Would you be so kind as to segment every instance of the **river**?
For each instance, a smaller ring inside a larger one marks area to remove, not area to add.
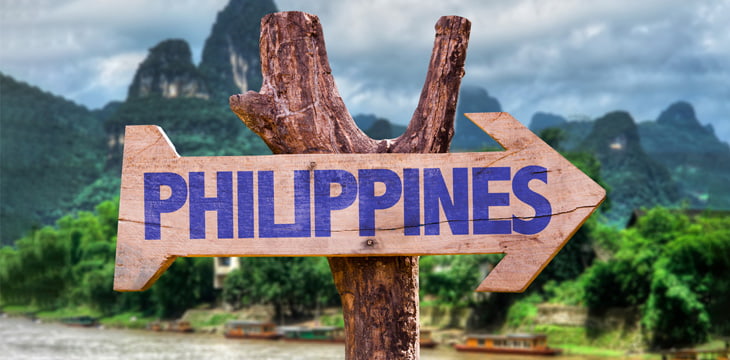
[[[294,359],[303,360],[344,359],[344,344],[316,344],[296,342],[257,340],[229,340],[218,334],[185,334],[129,330],[68,327],[60,324],[48,323],[36,323],[26,318],[0,318],[0,359],[15,360],[110,360],[114,359],[137,360],[235,360],[257,359],[274,360]],[[467,353],[459,353],[446,346],[441,346],[434,349],[421,349],[421,360],[466,360],[487,359],[510,360],[535,360],[535,357],[529,357]],[[555,359],[587,360],[585,357],[561,357],[550,358]]]

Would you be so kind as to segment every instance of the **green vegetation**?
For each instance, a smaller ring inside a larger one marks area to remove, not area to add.
[[[159,96],[152,96],[125,101],[114,112],[105,122],[105,130],[113,138],[118,138],[124,135],[124,127],[128,125],[146,125],[153,124],[161,127],[170,138],[179,154],[183,156],[212,156],[269,154],[270,152],[261,139],[250,131],[227,107],[208,100],[193,98],[163,98]],[[122,151],[119,143],[116,148],[110,149],[111,155],[110,164],[120,167]]]
[[[50,310],[46,310],[34,312],[35,317],[42,320],[49,321],[59,321],[64,318],[86,316],[97,318],[101,316],[100,312],[85,305],[69,307],[63,307]]]
[[[15,248],[7,247],[0,249],[0,300],[4,306],[13,305],[30,306],[24,311],[31,311],[37,316],[46,316],[50,318],[92,314],[106,316],[127,312],[139,312],[141,316],[178,317],[187,309],[202,302],[211,302],[214,298],[211,281],[212,277],[212,261],[208,258],[179,258],[160,279],[152,290],[139,293],[119,293],[112,290],[118,205],[117,201],[107,201],[98,205],[95,213],[81,212],[76,216],[67,216],[60,219],[54,227],[43,227],[18,240]]]
[[[612,307],[639,306],[642,310],[641,323],[651,347],[663,348],[697,344],[706,341],[710,333],[727,334],[730,330],[730,318],[726,311],[730,306],[730,250],[730,217],[710,217],[701,215],[691,218],[679,211],[672,211],[662,208],[653,208],[639,219],[634,227],[618,232],[613,248],[617,249],[609,260],[597,263],[584,275],[585,299],[588,308],[597,311]]]
[[[624,353],[628,350],[633,350],[635,340],[636,332],[632,331],[625,331],[622,329],[613,329],[595,333],[590,328],[575,326],[543,325],[537,325],[534,329],[535,332],[543,333],[547,335],[550,340],[551,346],[567,349],[568,353],[578,353],[587,355],[592,354],[603,353],[607,355],[613,353]]]
[[[421,257],[420,282],[423,301],[445,313],[471,308],[479,319],[469,319],[471,326],[494,329],[546,332],[554,343],[576,353],[596,353],[595,347],[617,349],[636,348],[637,337],[653,348],[702,343],[714,334],[730,334],[730,318],[725,310],[730,307],[730,282],[725,275],[730,269],[730,219],[720,213],[695,214],[691,217],[681,212],[659,207],[646,210],[630,228],[623,230],[606,224],[601,215],[588,220],[523,295],[493,294],[486,296],[472,291],[502,255],[428,256]],[[188,309],[215,302],[217,296],[236,307],[260,304],[272,305],[278,318],[294,319],[314,315],[320,309],[340,302],[325,258],[245,258],[240,268],[227,276],[222,294],[212,291],[212,260],[204,258],[179,258],[148,292],[122,294],[112,291],[118,202],[101,200],[94,213],[82,211],[62,217],[52,226],[38,227],[17,240],[13,247],[0,248],[0,301],[6,313],[34,315],[48,320],[83,315],[101,317],[105,326],[141,327],[156,318],[176,318]],[[105,131],[120,136],[124,124],[157,123],[164,127],[183,155],[225,155],[268,152],[262,143],[227,112],[207,100],[148,97],[119,104],[105,117]],[[613,329],[590,325],[579,327],[547,325],[539,323],[538,303],[587,306],[593,317],[614,308],[639,309],[639,321],[632,327]],[[109,170],[70,199],[71,208],[114,196],[119,179]],[[602,182],[604,162],[587,151],[563,153],[567,158],[598,182]],[[219,326],[234,316],[218,314],[192,320],[195,327]],[[546,129],[541,136],[559,150],[566,136],[560,131]],[[341,314],[322,317],[324,324],[342,324]],[[110,164],[116,164],[122,148],[110,151]],[[614,207],[616,198],[600,211]],[[446,326],[456,326],[453,317]]]
[[[254,304],[270,304],[274,306],[277,318],[284,316],[295,318],[313,314],[316,308],[332,305],[337,305],[339,301],[326,258],[316,257],[267,258],[242,258],[240,267],[232,272],[226,277],[222,296],[225,301],[235,306],[242,306]]]
[[[123,103],[113,103],[101,110],[93,112],[69,101],[13,79],[0,73],[0,167],[1,178],[0,187],[0,245],[12,245],[14,241],[34,230],[53,223],[64,215],[81,210],[91,211],[98,203],[118,196],[124,129],[126,125],[158,125],[164,129],[181,155],[188,156],[219,155],[257,155],[270,153],[263,141],[249,130],[230,110],[226,104],[197,98],[165,98],[154,96],[131,99]]]
[[[646,154],[641,145],[638,128],[630,114],[620,111],[615,111],[607,114],[595,121],[592,131],[583,141],[578,149],[592,154],[597,158],[603,168],[602,177],[611,188],[610,196],[614,205],[607,213],[609,219],[623,225],[633,210],[644,207],[677,205],[681,199],[677,184],[673,181],[669,172],[664,166]]]
[[[0,172],[2,178],[0,188],[0,245],[9,245],[32,229],[51,223],[73,209],[73,201],[84,186],[92,182],[101,175],[104,164],[97,160],[104,157],[100,151],[106,139],[101,122],[87,109],[64,99],[17,81],[0,73]]]
[[[581,345],[566,344],[562,344],[556,347],[558,347],[563,350],[563,355],[577,355],[590,356],[613,357],[621,357],[625,355],[625,351],[608,349],[597,347]]]
[[[729,209],[730,205],[730,193],[727,185],[730,180],[730,163],[726,159],[730,158],[730,146],[725,142],[718,140],[712,127],[701,125],[691,104],[681,101],[671,105],[661,113],[656,122],[644,122],[637,124],[645,152],[667,167],[686,199],[693,208]]]
[[[486,274],[482,267],[493,266],[501,259],[501,255],[450,255],[446,256],[422,256],[419,263],[420,281],[420,296],[434,299],[434,304],[448,304],[455,307],[472,303],[474,291]]]
[[[105,326],[141,328],[154,319],[179,317],[184,311],[223,300],[237,308],[261,304],[272,305],[277,318],[298,319],[320,313],[320,309],[340,303],[326,258],[248,258],[225,280],[223,292],[212,291],[212,259],[179,257],[150,290],[139,293],[117,293],[112,290],[118,205],[113,199],[118,194],[124,126],[156,124],[164,129],[182,156],[269,154],[269,149],[220,101],[239,89],[230,71],[229,34],[235,27],[237,54],[251,65],[241,80],[255,90],[262,81],[258,69],[257,35],[239,29],[258,28],[258,24],[226,13],[207,42],[198,76],[204,77],[213,100],[194,98],[164,98],[154,92],[142,96],[136,82],[131,99],[93,111],[0,74],[0,166],[0,231],[0,263],[0,305],[6,314],[31,314],[45,320],[84,315],[99,317]],[[730,336],[730,218],[725,213],[669,210],[684,201],[694,208],[730,209],[730,148],[716,138],[711,128],[700,126],[689,103],[673,104],[657,121],[638,124],[626,112],[612,112],[596,120],[576,122],[558,118],[543,120],[542,138],[609,191],[610,199],[584,224],[524,294],[476,294],[472,291],[503,256],[499,255],[423,256],[420,261],[420,298],[439,316],[438,326],[456,327],[458,314],[473,310],[466,326],[471,330],[545,332],[552,343],[572,354],[619,356],[631,349],[691,346],[704,342],[714,335]],[[582,326],[547,325],[540,322],[540,303],[586,307],[591,320]],[[463,150],[495,143],[460,114],[452,148]],[[479,88],[463,89],[459,113],[501,110],[499,102]],[[355,121],[373,137],[388,138],[399,135],[404,127],[373,115],[358,115]],[[150,77],[167,64],[171,73],[196,74],[186,49],[179,63],[170,64],[150,56]],[[237,316],[224,312],[189,318],[194,327],[217,327]],[[619,308],[637,316],[619,325],[608,326],[594,322]],[[262,14],[274,10],[272,2],[240,2]],[[646,207],[630,228],[622,229],[626,217],[639,207]],[[341,313],[319,318],[326,325],[344,325]],[[187,46],[178,41],[166,45]]]
[[[156,316],[149,316],[140,311],[126,311],[99,319],[100,324],[107,327],[114,328],[144,329],[147,325],[147,324],[156,320]]]
[[[503,324],[504,331],[530,331],[547,333],[555,345],[569,344],[614,349],[634,349],[642,345],[652,349],[692,346],[706,342],[714,335],[723,336],[730,334],[730,315],[726,312],[730,305],[730,278],[730,218],[712,213],[688,215],[683,211],[657,207],[647,211],[628,229],[615,229],[604,225],[584,227],[593,247],[604,259],[595,261],[575,278],[559,280],[550,279],[549,265],[539,277],[547,277],[548,281],[536,281],[526,294],[513,299]],[[582,326],[562,326],[539,324],[537,304],[546,303],[588,307],[589,320]],[[619,320],[613,320],[614,325],[607,325],[598,320],[613,316],[617,311],[625,315]]]
[[[337,313],[339,314],[327,315],[323,315],[320,317],[320,321],[323,326],[333,326],[344,327],[344,319],[342,313]]]
[[[538,310],[537,305],[542,302],[543,299],[537,294],[533,293],[515,302],[508,310],[506,318],[506,325],[510,328],[521,328],[533,326],[535,323],[536,318],[538,314]]]

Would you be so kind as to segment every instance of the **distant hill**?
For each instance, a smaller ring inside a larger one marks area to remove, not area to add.
[[[406,131],[406,126],[392,123],[387,119],[383,118],[380,118],[373,114],[359,114],[352,117],[360,129],[361,129],[369,136],[374,139],[379,139],[377,140],[396,138]]]
[[[703,126],[696,117],[694,109],[690,103],[678,100],[660,113],[656,120],[635,124],[628,114],[619,112],[608,114],[599,120],[585,121],[568,121],[558,115],[536,113],[529,127],[536,133],[550,127],[562,129],[566,138],[560,143],[563,150],[579,150],[588,151],[598,156],[602,164],[604,177],[612,189],[610,194],[614,208],[609,213],[616,219],[626,219],[633,208],[648,207],[657,204],[676,206],[687,206],[694,209],[708,209],[723,210],[730,209],[730,152],[730,146],[718,139],[710,125]]]
[[[108,138],[108,168],[118,174],[121,164],[125,126],[154,124],[163,128],[180,154],[185,156],[262,154],[270,152],[263,141],[246,127],[220,98],[211,98],[200,71],[193,65],[188,44],[183,40],[165,40],[151,49],[148,55],[140,65],[130,86],[128,98],[125,102],[118,104],[104,122],[105,133]],[[249,89],[237,89],[238,93]]]
[[[475,124],[464,116],[465,113],[494,112],[501,112],[502,110],[500,103],[496,98],[490,96],[485,89],[477,86],[469,85],[464,85],[460,90],[456,116],[454,134],[451,145],[451,151],[483,150],[487,148],[501,148],[499,144]]]
[[[270,150],[229,109],[227,99],[231,95],[261,88],[261,79],[258,44],[260,18],[276,9],[273,1],[232,0],[218,15],[205,45],[201,62],[196,66],[193,62],[189,45],[184,39],[166,39],[152,47],[130,83],[127,99],[94,111],[1,74],[0,83],[0,244],[10,244],[32,228],[54,223],[57,218],[73,210],[91,210],[94,205],[118,194],[125,125],[157,124],[167,132],[180,154],[184,156],[266,154]],[[730,147],[716,137],[711,127],[701,126],[690,103],[678,102],[666,109],[655,122],[636,124],[627,112],[613,112],[593,121],[570,121],[556,114],[536,113],[530,126],[536,132],[553,127],[564,130],[561,150],[591,152],[601,161],[603,178],[610,185],[613,208],[609,214],[614,220],[626,217],[634,208],[658,204],[677,205],[686,200],[691,207],[730,210]],[[499,101],[480,86],[464,86],[460,93],[451,151],[476,151],[498,147],[497,143],[465,117],[462,113],[503,111]],[[374,139],[397,138],[406,128],[372,114],[361,114],[353,117],[360,128]]]
[[[590,133],[593,128],[594,121],[569,121],[560,115],[542,112],[538,112],[533,115],[528,129],[539,135],[544,130],[550,128],[559,128],[564,132],[565,136],[560,143],[561,145],[561,150],[571,151],[576,149],[580,144]]]
[[[647,154],[667,167],[685,197],[693,208],[730,209],[730,148],[727,143],[719,141],[711,126],[702,126],[696,117],[694,109],[688,102],[680,101],[671,105],[661,113],[655,122],[640,123],[638,128],[641,139]]]
[[[251,90],[259,91],[262,81],[259,46],[260,20],[267,14],[279,11],[272,0],[231,0],[224,9],[219,12],[210,34],[205,43],[199,70],[206,79],[210,90],[212,99],[227,104],[229,96]]]
[[[32,228],[51,223],[72,209],[77,193],[101,175],[105,156],[105,138],[102,124],[97,115],[86,108],[0,73],[0,175],[0,245],[10,244]]]
[[[181,155],[237,155],[270,153],[265,144],[230,111],[227,99],[231,95],[261,88],[261,79],[258,44],[260,20],[265,14],[277,11],[273,1],[233,0],[219,13],[205,46],[200,67],[193,64],[189,45],[182,39],[163,40],[151,49],[131,81],[127,99],[123,102],[113,102],[96,112],[0,74],[0,174],[0,244],[11,244],[30,229],[53,223],[57,218],[74,210],[92,210],[93,206],[118,194],[125,125],[152,124],[161,126],[168,134]]]
[[[192,62],[192,54],[188,43],[181,39],[172,39],[163,41],[149,50],[149,55],[139,66],[128,92],[128,99],[135,99],[153,96],[158,96],[167,98],[186,97],[192,97],[206,99],[210,99],[210,93],[202,75]]]
[[[677,204],[681,198],[678,188],[666,167],[646,154],[642,146],[637,127],[632,117],[627,112],[617,111],[605,115],[594,122],[592,130],[577,149],[586,151],[595,155],[601,163],[601,176],[610,188],[612,207],[608,214],[610,218],[625,223],[633,209],[658,205],[670,206]]]

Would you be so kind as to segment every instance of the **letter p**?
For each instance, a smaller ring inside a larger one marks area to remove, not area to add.
[[[144,173],[144,202],[145,224],[145,240],[157,240],[161,239],[161,213],[170,213],[178,210],[186,203],[188,194],[187,189],[187,183],[183,177],[175,173]],[[166,199],[161,199],[161,186],[168,186],[171,190],[171,195]]]

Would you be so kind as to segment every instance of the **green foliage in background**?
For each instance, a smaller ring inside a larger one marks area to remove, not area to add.
[[[83,187],[101,175],[104,155],[103,151],[105,139],[102,123],[92,112],[81,106],[11,78],[0,73],[0,173],[2,177],[0,184],[0,246],[10,244],[33,229],[53,222],[73,209],[73,201]]]
[[[212,258],[178,258],[150,290],[139,293],[113,292],[117,201],[104,201],[118,196],[124,129],[128,125],[161,125],[182,156],[254,155],[270,153],[262,140],[245,127],[222,100],[238,89],[218,68],[229,66],[228,56],[217,58],[211,49],[200,67],[209,81],[219,75],[229,80],[211,86],[213,99],[137,97],[93,111],[0,74],[0,166],[0,244],[10,245],[0,249],[0,303],[4,310],[39,311],[50,318],[80,312],[109,317],[108,323],[139,327],[152,317],[173,318],[202,303],[215,303],[217,295],[236,307],[270,303],[279,317],[294,318],[316,314],[319,308],[338,304],[339,299],[325,258],[245,258],[240,268],[227,276],[222,294],[212,290]],[[692,207],[725,209],[730,202],[728,157],[730,148],[716,138],[711,128],[700,126],[687,104],[679,104],[658,121],[636,124],[628,113],[614,111],[594,121],[566,122],[558,128],[545,128],[539,135],[585,173],[610,191],[610,197],[554,258],[524,294],[477,294],[473,291],[502,257],[495,255],[425,256],[420,259],[420,290],[423,301],[450,309],[472,308],[475,314],[468,325],[479,329],[503,327],[547,332],[571,343],[577,337],[595,336],[595,329],[580,328],[565,334],[561,328],[537,324],[538,302],[588,307],[593,315],[615,308],[637,309],[647,344],[656,349],[701,343],[713,334],[730,335],[730,222],[726,214],[707,211],[704,215],[654,206],[675,206],[684,200]],[[404,127],[369,114],[354,117],[367,133],[378,138],[396,137]],[[623,220],[640,205],[648,208],[633,226],[623,230]],[[258,61],[255,36],[237,40],[251,50],[253,64]],[[260,74],[246,73],[246,81],[256,89],[260,83]],[[598,333],[597,341],[609,342],[616,334]],[[342,316],[323,319],[325,323],[342,324]],[[223,46],[225,38],[212,36],[208,42]],[[263,3],[255,9],[266,13],[270,6]],[[221,19],[237,29],[236,19]],[[455,141],[451,148],[463,148]]]
[[[522,298],[509,307],[506,319],[507,326],[511,328],[518,328],[533,325],[538,313],[537,305],[544,300],[536,293],[533,293]]]
[[[185,310],[202,302],[209,302],[213,300],[211,259],[177,259],[151,290],[139,293],[121,293],[113,291],[114,259],[116,248],[118,201],[107,201],[97,205],[95,213],[81,212],[74,216],[66,216],[60,219],[54,227],[43,227],[18,240],[15,248],[7,247],[0,249],[0,299],[4,305],[20,304],[29,305],[37,309],[56,309],[64,307],[86,307],[106,316],[127,311],[138,311],[148,316],[179,317]]]
[[[449,304],[456,306],[469,304],[473,300],[474,290],[484,278],[488,270],[494,266],[501,259],[501,255],[491,254],[493,255],[456,255],[434,256],[424,256],[419,259],[420,293],[421,297],[432,297],[440,304]]]
[[[642,324],[650,346],[657,348],[664,348],[693,345],[705,341],[711,333],[728,335],[730,328],[730,318],[727,314],[730,303],[730,245],[730,218],[724,216],[698,215],[692,218],[681,211],[674,211],[659,207],[650,210],[636,222],[635,226],[620,232],[615,247],[616,251],[608,261],[598,262],[588,270],[583,278],[586,304],[595,311],[600,311],[613,307],[640,306],[642,313]]]
[[[280,258],[262,257],[260,258],[241,258],[239,268],[231,272],[224,281],[223,300],[235,306],[242,306],[256,304],[273,304],[277,317],[286,316],[296,318],[306,315],[312,315],[317,308],[337,304],[339,300],[326,257],[286,257]]]
[[[260,138],[250,131],[231,111],[228,107],[209,100],[194,98],[163,98],[159,96],[150,96],[142,98],[132,99],[121,104],[105,123],[105,130],[113,137],[118,137],[124,135],[124,127],[128,125],[156,125],[161,127],[169,137],[179,154],[185,156],[259,155],[271,153]],[[114,152],[115,156],[121,156],[121,148]],[[119,161],[113,162],[122,165]]]

